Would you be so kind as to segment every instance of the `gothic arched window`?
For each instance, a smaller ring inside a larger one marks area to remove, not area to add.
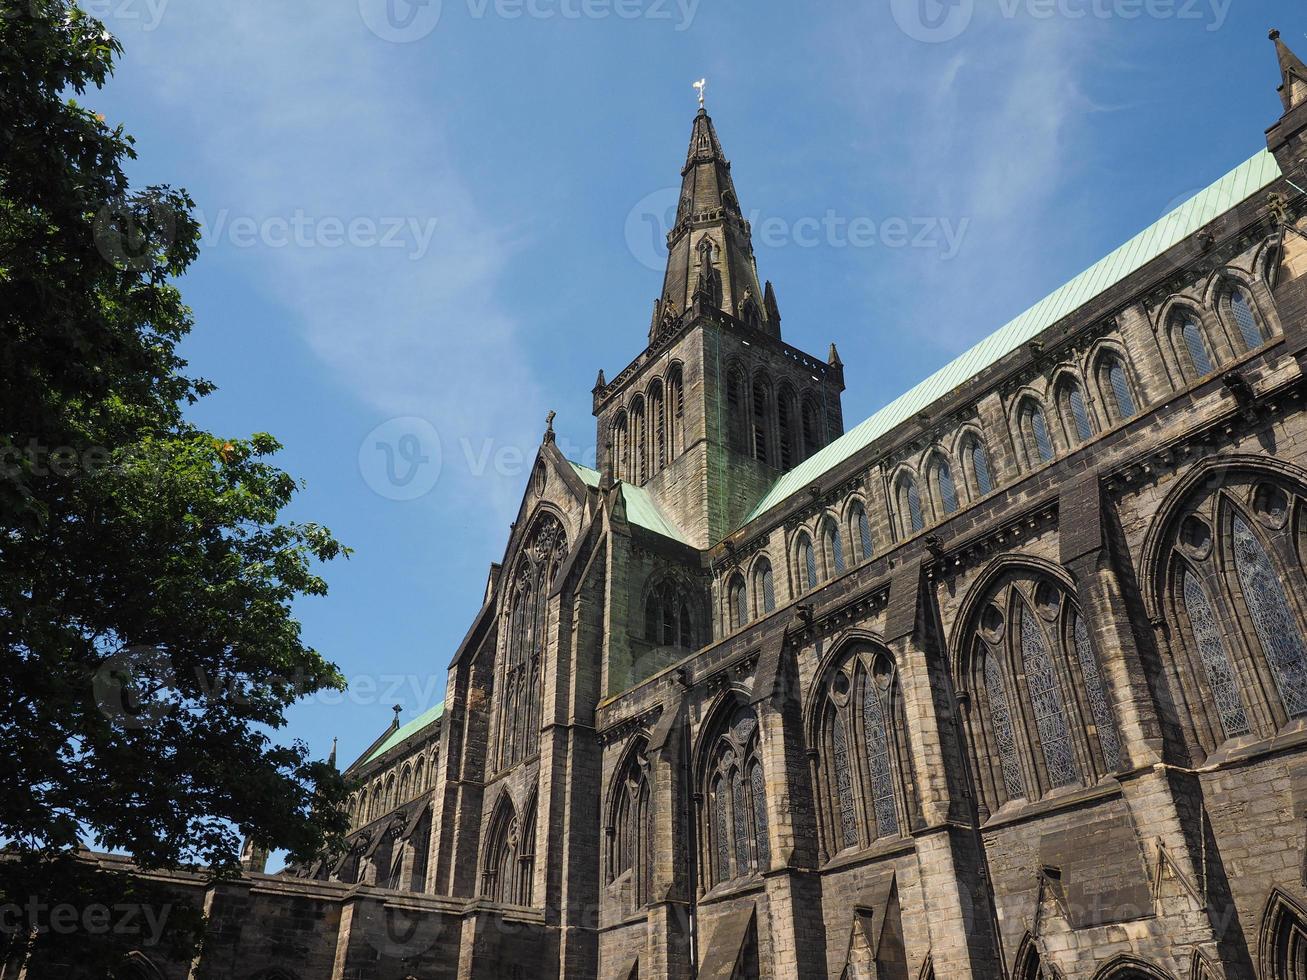
[[[967,438],[963,452],[963,457],[968,467],[972,487],[977,497],[987,496],[994,488],[988,454],[983,442],[976,436],[972,435]]]
[[[1102,401],[1112,422],[1118,424],[1134,417],[1137,413],[1136,401],[1127,369],[1121,358],[1113,353],[1106,353],[1098,361],[1099,388],[1102,394]]]
[[[1032,396],[1028,396],[1022,400],[1018,416],[1019,426],[1028,464],[1033,467],[1051,461],[1054,455],[1054,447],[1043,408],[1039,401]]]
[[[702,870],[705,887],[766,870],[770,863],[767,830],[765,783],[759,746],[757,718],[751,708],[738,706],[707,745],[702,767],[701,839],[703,843]]]
[[[1265,478],[1253,473],[1233,473],[1186,505],[1166,543],[1171,555],[1163,563],[1169,617],[1176,626],[1174,640],[1188,656],[1186,672],[1200,742],[1209,750],[1226,739],[1254,733],[1269,736],[1290,721],[1307,717],[1307,634],[1304,629],[1307,594],[1297,526],[1304,499],[1301,488],[1277,477]]]
[[[649,474],[648,459],[648,450],[649,446],[645,404],[643,397],[637,396],[632,402],[630,416],[632,455],[630,479],[638,485],[642,485],[647,479]]]
[[[534,799],[526,808],[526,818],[520,821],[506,792],[501,797],[492,816],[486,838],[485,857],[482,873],[482,896],[494,902],[516,905],[530,905],[532,901],[534,862],[535,805]]]
[[[854,501],[850,509],[849,523],[852,540],[855,544],[858,562],[868,561],[874,555],[874,547],[869,519],[864,505],[859,501]]]
[[[948,515],[958,510],[959,502],[956,485],[950,464],[941,455],[933,461],[930,472],[930,477],[933,487],[936,501],[943,514]]]
[[[802,404],[802,427],[804,446],[803,452],[806,459],[824,446],[824,427],[818,405],[811,396],[804,396]]]
[[[828,567],[833,575],[842,575],[847,569],[842,540],[837,522],[829,517],[823,521],[822,528],[823,543]]]
[[[752,410],[751,447],[754,460],[768,464],[772,459],[769,451],[770,437],[771,387],[765,378],[759,377],[754,380],[752,390]]]
[[[668,458],[667,445],[667,425],[663,387],[661,381],[655,380],[649,387],[647,404],[651,430],[649,476],[658,473],[666,463]]]
[[[1262,345],[1268,338],[1261,325],[1261,321],[1255,312],[1255,307],[1251,297],[1247,290],[1240,286],[1234,286],[1227,294],[1226,302],[1228,306],[1229,318],[1233,323],[1244,350],[1251,351]]]
[[[551,514],[543,513],[535,522],[520,549],[508,586],[504,648],[497,684],[499,712],[498,727],[498,761],[501,768],[512,765],[535,754],[539,739],[540,715],[541,669],[547,634],[547,597],[567,549],[566,534],[560,522]]]
[[[1195,381],[1212,373],[1214,368],[1209,345],[1197,314],[1186,310],[1173,313],[1171,320],[1171,331],[1172,341],[1180,360],[1186,379],[1190,381]]]
[[[1064,377],[1059,383],[1056,390],[1056,398],[1068,443],[1074,446],[1087,441],[1093,437],[1094,429],[1082,388],[1077,381],[1069,377]]]
[[[687,590],[671,578],[665,578],[650,590],[646,599],[645,638],[652,644],[692,649],[696,646],[690,600]]]
[[[796,549],[798,564],[798,575],[802,591],[808,591],[815,588],[820,584],[820,580],[815,549],[807,532],[801,532],[797,541]]]
[[[668,448],[668,460],[674,460],[683,447],[684,437],[683,427],[684,423],[684,391],[683,370],[681,364],[674,364],[669,372],[667,386]]]
[[[749,617],[746,584],[742,575],[737,572],[729,581],[728,592],[730,615],[730,625],[732,629],[737,629],[747,624]]]
[[[1307,913],[1300,904],[1276,887],[1265,910],[1259,945],[1259,956],[1262,974],[1268,980],[1307,980]]]
[[[970,659],[969,679],[976,695],[971,699],[970,724],[973,751],[987,813],[1018,797],[1033,800],[1051,790],[1076,783],[1089,783],[1120,768],[1120,741],[1110,695],[1090,633],[1066,587],[1041,572],[1020,568],[1003,574],[986,592],[966,635]]]
[[[744,371],[738,366],[734,364],[727,368],[726,387],[727,415],[726,424],[730,447],[740,452],[748,452],[747,427],[748,413]]]
[[[765,615],[774,611],[776,603],[774,577],[771,564],[767,559],[763,558],[756,565],[754,571],[754,588],[755,600],[759,605],[761,613]]]
[[[793,467],[797,461],[795,426],[797,422],[796,401],[793,389],[787,384],[782,384],[778,391],[777,399],[778,440],[779,446],[779,464],[781,469],[787,471]]]
[[[610,451],[612,455],[614,472],[617,479],[625,480],[630,478],[630,444],[628,424],[628,419],[625,411],[619,411],[614,420],[611,431],[611,444]]]
[[[608,879],[610,883],[626,874],[630,874],[632,902],[637,908],[647,903],[652,892],[653,866],[653,819],[648,760],[642,743],[630,751],[613,787],[608,835]]]
[[[853,645],[829,671],[823,684],[817,724],[818,774],[824,850],[828,857],[849,848],[868,846],[876,840],[901,836],[906,827],[904,782],[906,766],[901,751],[901,701],[893,662],[884,650],[861,642]]]
[[[924,529],[926,521],[920,491],[914,478],[905,473],[898,481],[898,495],[900,518],[903,534],[907,536]]]

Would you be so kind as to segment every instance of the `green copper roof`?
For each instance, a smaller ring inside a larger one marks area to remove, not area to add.
[[[755,519],[854,454],[1065,317],[1281,176],[1281,171],[1272,153],[1263,150],[1036,304],[921,383],[881,409],[779,479],[747,519]]]
[[[643,489],[623,482],[622,488],[627,510],[627,518],[630,522],[663,536],[684,544],[688,543],[677,529],[662,516],[651,495]],[[595,487],[599,485],[600,475],[597,471],[573,462],[569,461],[573,468],[588,486]]]
[[[422,713],[397,729],[359,764],[365,764],[380,756],[409,737],[431,724],[443,715],[444,706],[442,702]]]

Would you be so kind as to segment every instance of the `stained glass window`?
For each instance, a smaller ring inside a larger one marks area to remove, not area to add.
[[[739,769],[735,769],[731,775],[732,802],[736,875],[745,874],[751,866],[749,848],[750,835],[748,830],[749,808],[747,804],[745,787],[743,777]]]
[[[872,557],[874,551],[869,521],[866,509],[860,504],[856,504],[854,510],[854,521],[860,550],[859,559],[865,561]]]
[[[713,831],[715,837],[716,865],[715,881],[720,882],[730,879],[730,858],[726,792],[722,779],[717,779],[714,784],[711,799]]]
[[[1077,780],[1077,772],[1063,700],[1054,665],[1043,631],[1035,617],[1028,609],[1022,608],[1020,613],[1021,651],[1034,718],[1051,785],[1057,788]]]
[[[1118,360],[1112,359],[1109,363],[1107,369],[1107,376],[1111,390],[1115,400],[1118,419],[1122,421],[1132,418],[1136,413],[1136,408],[1124,367]]]
[[[766,790],[761,765],[755,762],[750,768],[749,775],[753,809],[754,837],[756,844],[757,860],[756,865],[758,870],[766,870],[770,864],[767,815],[766,814]]]
[[[890,763],[888,733],[885,710],[880,691],[873,677],[865,676],[862,711],[863,730],[871,788],[871,793],[877,828],[877,837],[897,835],[898,827],[892,771]]]
[[[986,692],[989,700],[995,740],[997,744],[1006,791],[1009,798],[1017,798],[1025,795],[1024,782],[1017,756],[1017,749],[1006,685],[998,651],[984,647],[985,658],[983,668]]]
[[[1078,442],[1084,442],[1092,437],[1093,432],[1083,394],[1079,386],[1074,384],[1069,384],[1067,388],[1067,402],[1072,418]]]
[[[1182,338],[1187,350],[1192,370],[1197,377],[1201,377],[1211,373],[1213,369],[1198,323],[1190,316],[1184,320],[1181,329]]]
[[[1083,618],[1076,616],[1073,637],[1078,659],[1106,768],[1110,771],[1118,770],[1120,763],[1120,746],[1119,737],[1095,654]]]
[[[842,846],[847,847],[855,845],[858,839],[854,800],[853,796],[848,743],[844,725],[837,715],[833,720],[832,738]]]
[[[762,566],[760,577],[763,609],[765,614],[774,611],[776,602],[775,598],[774,579],[772,569],[768,562]]]
[[[836,574],[842,574],[846,569],[842,544],[838,529],[834,522],[827,520],[825,531],[828,548],[831,556],[833,569]]]
[[[1245,346],[1249,351],[1260,346],[1264,340],[1252,310],[1251,303],[1242,289],[1236,289],[1231,292],[1230,301],[1235,321]]]
[[[993,491],[993,484],[987,456],[984,447],[979,440],[973,440],[970,448],[973,469],[979,495],[984,496]]]
[[[811,540],[804,534],[800,542],[800,554],[805,576],[805,589],[815,588],[818,583],[816,556]]]
[[[1233,537],[1236,565],[1244,596],[1256,631],[1274,676],[1286,712],[1292,719],[1307,713],[1307,651],[1300,628],[1275,568],[1261,541],[1242,517],[1237,515],[1233,518]]]
[[[910,532],[916,532],[922,530],[925,524],[918,487],[915,482],[909,478],[905,482],[905,493],[907,504]]]
[[[740,627],[748,623],[747,592],[742,578],[736,576],[731,580],[730,591],[730,597],[735,627]]]
[[[1233,737],[1249,733],[1249,723],[1209,596],[1196,574],[1186,567],[1183,573],[1182,591],[1186,610],[1200,657],[1211,688],[1226,737]]]
[[[1049,462],[1053,457],[1053,448],[1051,438],[1043,411],[1038,405],[1032,403],[1028,408],[1031,430],[1037,455],[1040,462]]]
[[[959,506],[956,488],[948,462],[940,461],[937,465],[936,475],[941,502],[945,513],[950,514],[957,510]]]

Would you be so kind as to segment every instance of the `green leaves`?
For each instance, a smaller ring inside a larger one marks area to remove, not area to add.
[[[164,185],[132,191],[121,167],[134,153],[130,137],[73,99],[103,84],[121,48],[100,24],[70,3],[53,0],[0,0],[0,650],[7,681],[0,694],[0,836],[12,842],[18,859],[0,863],[0,903],[38,895],[57,901],[97,900],[144,886],[72,859],[81,840],[131,853],[142,867],[206,866],[215,874],[234,873],[243,836],[307,862],[342,839],[344,786],[335,768],[309,760],[306,746],[273,738],[295,700],[344,683],[338,669],[305,643],[291,606],[301,596],[326,595],[322,564],[348,554],[325,527],[280,520],[299,484],[272,462],[281,445],[265,432],[243,439],[203,432],[185,420],[184,409],[213,388],[188,374],[176,347],[194,325],[175,283],[198,255],[199,231],[188,194]],[[103,937],[38,934],[36,943],[81,957],[119,954]],[[170,919],[190,930],[200,919],[190,914]]]

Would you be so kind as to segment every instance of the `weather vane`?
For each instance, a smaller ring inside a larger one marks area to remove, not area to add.
[[[698,92],[698,102],[701,109],[704,108],[704,93],[707,85],[706,78],[701,78],[698,80],[691,84]]]

